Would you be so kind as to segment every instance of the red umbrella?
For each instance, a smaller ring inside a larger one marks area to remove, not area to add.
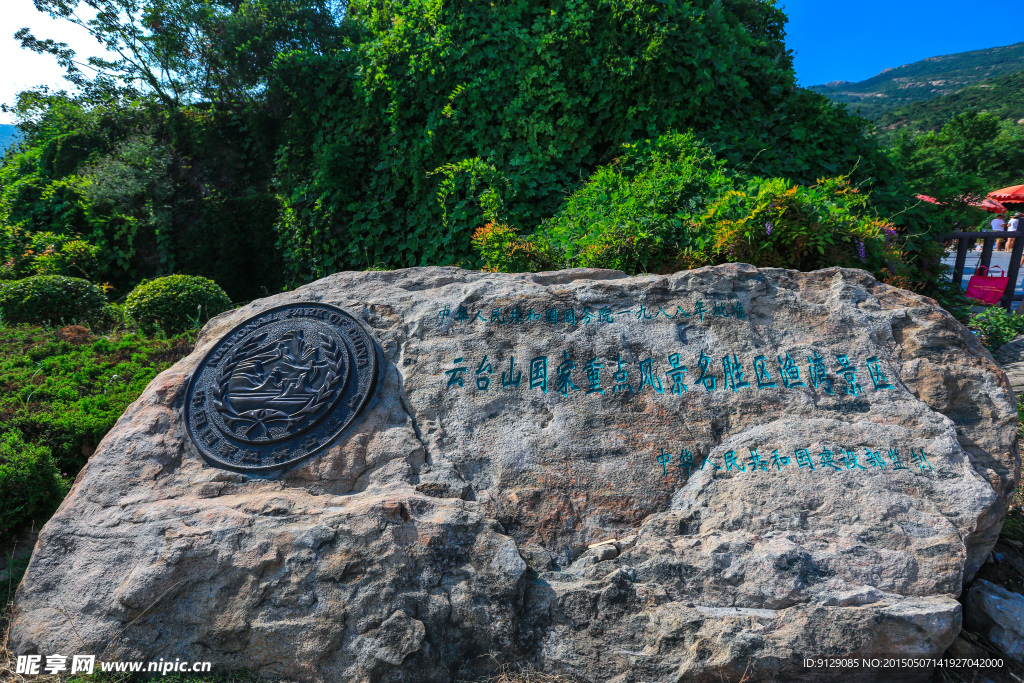
[[[988,198],[1003,202],[1020,203],[1024,203],[1024,185],[1017,185],[993,191],[988,194]]]
[[[977,207],[987,211],[1000,214],[1007,212],[1006,206],[995,200],[990,198],[986,198],[979,202],[972,202],[971,206]]]
[[[978,201],[970,202],[970,205],[994,213],[1005,213],[1008,209],[999,202],[989,198]],[[921,194],[916,194],[917,199],[933,204],[942,205],[936,198]]]

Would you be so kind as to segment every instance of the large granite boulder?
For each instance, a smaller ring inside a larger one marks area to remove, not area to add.
[[[993,547],[1020,471],[1014,397],[1004,375],[971,333],[929,299],[878,283],[863,271],[836,269],[805,273],[735,264],[661,276],[632,277],[597,269],[508,276],[445,268],[338,274],[222,315],[206,325],[193,354],[156,378],[104,439],[58,512],[43,529],[16,601],[11,637],[14,654],[92,652],[102,659],[186,659],[305,681],[450,681],[482,675],[498,662],[519,662],[592,681],[821,680],[822,672],[802,667],[803,657],[938,656],[952,643],[962,625],[958,596]],[[277,305],[317,301],[343,308],[362,321],[379,345],[383,366],[377,403],[327,449],[282,472],[240,472],[213,465],[192,444],[183,419],[187,383],[205,355],[238,324]]]

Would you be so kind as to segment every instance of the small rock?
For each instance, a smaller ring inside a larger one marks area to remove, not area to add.
[[[1007,656],[1020,661],[1024,661],[1024,596],[1010,591],[984,580],[978,580],[968,592],[965,608],[964,622],[966,627],[984,636]]]

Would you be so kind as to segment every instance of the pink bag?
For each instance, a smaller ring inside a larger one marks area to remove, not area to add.
[[[993,305],[999,301],[1003,295],[1009,282],[1009,278],[999,265],[994,267],[999,269],[1003,276],[990,276],[986,273],[992,269],[980,265],[973,276],[969,279],[966,296],[973,299],[981,300],[987,305]]]

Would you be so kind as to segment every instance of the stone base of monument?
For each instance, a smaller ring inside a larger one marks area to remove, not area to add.
[[[57,513],[43,529],[16,600],[10,642],[14,655],[93,654],[100,660],[208,660],[214,672],[241,670],[302,681],[449,682],[483,675],[505,662],[590,681],[916,680],[931,674],[927,667],[893,673],[853,669],[823,672],[812,660],[939,657],[961,631],[960,593],[993,547],[1019,476],[1016,403],[1006,377],[972,334],[930,300],[877,282],[863,271],[836,269],[805,273],[734,264],[662,276],[634,277],[596,269],[507,276],[444,268],[339,274],[217,317],[206,326],[193,354],[156,378],[100,444]]]

